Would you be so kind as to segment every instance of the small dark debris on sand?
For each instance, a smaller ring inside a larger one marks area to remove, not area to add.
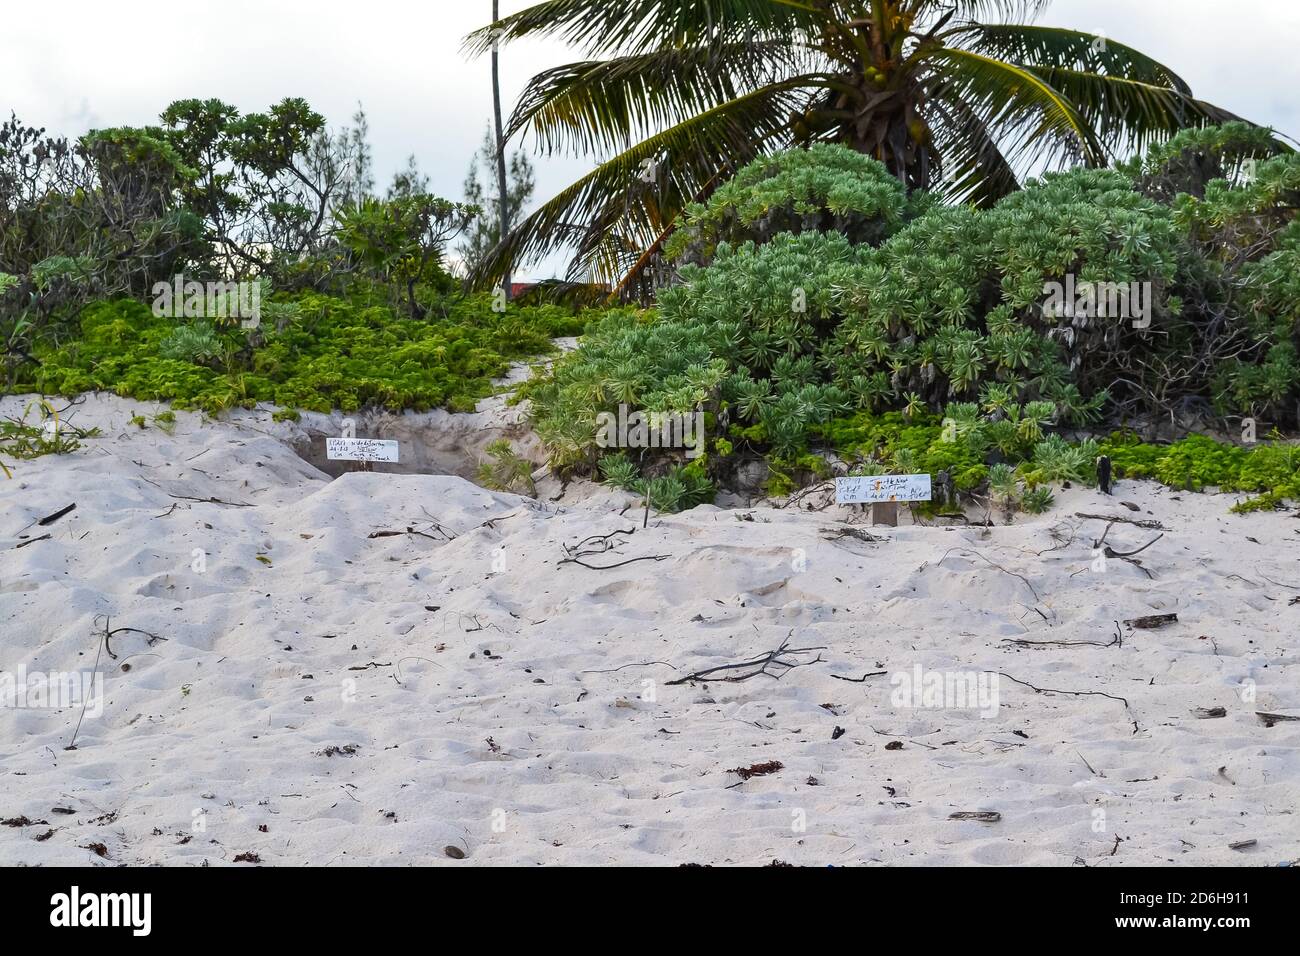
[[[16,817],[0,819],[0,826],[16,828],[40,825],[48,825],[48,821],[42,820],[38,820],[34,821],[25,816],[18,816]]]
[[[737,774],[743,780],[747,780],[753,777],[772,774],[784,769],[784,765],[779,761],[773,760],[760,763],[756,763],[746,768],[734,768],[728,771]]]
[[[1256,712],[1256,716],[1264,723],[1265,727],[1272,728],[1276,723],[1285,722],[1300,721],[1300,716],[1261,712]]]
[[[1158,629],[1177,622],[1178,618],[1176,613],[1151,615],[1123,621],[1125,625],[1137,629]]]
[[[316,756],[332,757],[335,756],[351,756],[356,754],[358,750],[357,745],[349,745],[341,746],[331,745],[315,753]]]

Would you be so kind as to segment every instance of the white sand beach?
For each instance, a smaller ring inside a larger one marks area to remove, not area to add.
[[[911,525],[874,529],[849,509],[702,508],[643,520],[630,495],[574,486],[557,502],[489,492],[458,476],[352,472],[330,481],[289,444],[294,427],[257,410],[218,423],[181,411],[173,433],[129,423],[164,406],[89,395],[71,420],[103,431],[73,454],[16,463],[14,479],[0,481],[0,672],[90,672],[103,673],[102,714],[88,713],[70,751],[80,707],[2,707],[0,718],[0,865],[684,864],[1132,866],[1157,864],[1272,865],[1300,859],[1300,721],[1257,716],[1300,717],[1300,518],[1284,513],[1230,515],[1235,496],[1179,493],[1153,483],[1119,482],[1114,498],[1089,489],[1060,490],[1049,514],[988,527]],[[899,679],[924,675],[987,674],[982,708],[898,701]],[[742,681],[668,682],[774,650],[788,639],[796,667]],[[1126,553],[1164,536],[1135,558],[1094,567],[1094,545],[1107,523],[1076,514],[1111,515],[1161,526],[1112,525],[1105,544]],[[1178,622],[1150,630],[1115,622],[1174,613]],[[0,414],[20,414],[27,397],[8,397]],[[951,818],[954,813],[996,812],[993,822]],[[75,502],[75,510],[44,526],[36,523]]]

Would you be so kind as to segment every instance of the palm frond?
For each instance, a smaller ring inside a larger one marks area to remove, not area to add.
[[[530,36],[554,37],[594,57],[617,52],[627,54],[646,52],[674,45],[698,45],[702,40],[732,42],[789,37],[805,31],[825,18],[825,13],[804,5],[773,0],[699,0],[670,3],[656,0],[545,0],[469,34],[463,48],[475,56],[490,50],[495,39],[506,42]]]
[[[635,259],[721,171],[738,169],[759,153],[784,144],[788,136],[785,121],[790,109],[800,100],[804,77],[796,77],[760,88],[688,118],[644,140],[605,161],[543,205],[515,227],[470,279],[478,283],[502,274],[505,263],[521,263],[548,252],[561,243],[577,248],[570,274],[577,277],[589,272],[599,280],[612,281],[619,276],[619,265]],[[652,183],[646,181],[645,174],[655,169],[663,174]]]
[[[1006,150],[1016,153],[1030,151],[1037,159],[1062,155],[1083,160],[1091,165],[1103,165],[1106,159],[1101,143],[1068,98],[1035,73],[1020,66],[967,50],[952,48],[935,48],[922,54],[936,70],[933,95],[951,101],[964,100]]]
[[[960,17],[967,19],[977,19],[986,20],[993,17],[1032,19],[1042,13],[1050,4],[1052,0],[945,0],[924,0],[919,6],[952,10]]]
[[[983,207],[989,207],[1019,188],[1020,178],[1011,163],[1003,153],[985,122],[962,100],[937,98],[928,104],[926,115],[938,152],[943,158],[944,183],[936,189],[948,202],[964,202]]]
[[[466,37],[465,49],[480,54],[499,42],[534,36],[557,39],[580,50],[578,61],[537,74],[514,109],[508,136],[531,134],[543,151],[613,155],[514,228],[474,277],[481,281],[562,247],[578,250],[571,274],[614,280],[630,264],[643,265],[686,203],[703,197],[725,176],[760,154],[798,142],[837,141],[883,159],[908,187],[925,187],[939,165],[946,171],[945,197],[987,206],[1016,188],[1023,175],[1070,161],[1100,166],[1121,150],[1139,148],[1182,127],[1237,118],[1193,97],[1183,79],[1158,61],[1124,44],[1080,31],[1000,21],[1031,20],[1050,0],[541,0]],[[647,160],[664,170],[651,184],[643,181]]]
[[[1233,113],[1172,89],[1125,78],[1060,68],[1026,67],[1033,73],[1058,90],[1072,102],[1083,119],[1112,154],[1141,149],[1186,127],[1242,120]]]
[[[1124,78],[1156,86],[1167,87],[1186,96],[1192,95],[1187,83],[1171,69],[1137,50],[1112,39],[1074,30],[1022,24],[966,24],[947,32],[945,38],[957,41],[962,47],[1002,60],[1029,66],[1073,69],[1082,72]]]
[[[539,73],[529,84],[508,122],[507,139],[523,131],[530,132],[545,153],[569,150],[576,153],[626,147],[697,112],[708,110],[755,88],[780,79],[809,58],[784,40],[769,40],[752,43],[734,43],[685,48],[669,48],[606,60],[571,63]]]

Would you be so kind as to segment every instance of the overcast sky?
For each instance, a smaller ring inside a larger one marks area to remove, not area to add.
[[[432,192],[459,200],[466,170],[491,115],[489,59],[468,60],[459,50],[464,34],[491,21],[491,0],[368,0],[362,4],[309,0],[54,0],[35,4],[7,4],[0,33],[0,111],[63,135],[76,135],[91,127],[149,124],[172,99],[220,97],[245,111],[259,110],[287,96],[301,96],[333,124],[346,124],[360,101],[368,113],[378,181],[382,187],[412,152],[430,177]],[[1197,96],[1295,137],[1300,135],[1295,96],[1300,87],[1300,3],[1295,0],[1181,0],[1057,0],[1038,22],[1099,33],[1142,49],[1184,76]],[[507,112],[529,77],[541,69],[577,58],[559,44],[521,43],[503,49],[503,99]],[[538,199],[548,198],[590,165],[573,158],[538,159]],[[502,15],[526,8],[532,0],[501,0]],[[551,270],[533,269],[534,278]]]

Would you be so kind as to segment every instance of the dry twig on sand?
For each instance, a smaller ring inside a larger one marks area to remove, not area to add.
[[[1053,542],[1053,547],[1035,553],[1039,556],[1068,548],[1075,541],[1080,526],[1066,521],[1062,521],[1048,529],[1048,536]]]
[[[673,555],[649,555],[629,559],[609,565],[591,565],[577,558],[565,558],[557,563],[557,567],[566,564],[573,564],[593,570],[607,570],[642,561],[652,561],[657,562],[671,558]]]
[[[1086,519],[1099,520],[1115,523],[1123,523],[1150,530],[1166,530],[1160,521],[1152,519],[1134,519],[1121,516],[1080,513],[1075,513],[1075,517]]]
[[[38,520],[33,521],[19,531],[18,536],[34,526],[43,527],[48,527],[77,508],[75,502],[59,510]]]
[[[573,564],[593,570],[607,570],[642,561],[650,561],[657,562],[671,558],[669,554],[635,557],[611,564],[595,565],[584,562],[582,558],[617,552],[617,548],[626,542],[614,539],[616,535],[634,535],[636,528],[626,530],[620,530],[601,535],[590,536],[580,541],[573,546],[563,546],[566,556],[557,563],[557,567],[567,564]]]
[[[782,510],[798,504],[810,496],[820,492],[824,494],[829,493],[830,497],[826,499],[817,507],[809,506],[806,510],[822,511],[834,504],[834,493],[835,485],[833,481],[824,481],[817,484],[811,485],[796,492],[787,497],[784,503],[771,503],[771,507],[777,510]]]
[[[1047,640],[1039,641],[1020,639],[1004,639],[1001,643],[1008,643],[1023,647],[1044,646],[1093,646],[1105,648],[1114,647],[1123,648],[1123,634],[1118,622],[1115,622],[1116,630],[1115,636],[1107,643],[1092,641],[1067,641]]]
[[[792,669],[817,663],[823,660],[820,654],[813,660],[782,659],[824,650],[825,646],[790,648],[789,641],[793,634],[792,629],[778,648],[744,661],[707,668],[665,683],[670,686],[693,682],[721,681],[726,682],[741,682],[762,674],[779,680]],[[732,671],[743,672],[728,676],[712,676]],[[768,670],[775,667],[781,670]]]
[[[1260,575],[1262,579],[1271,584],[1291,590],[1295,590],[1300,591],[1300,584],[1291,584],[1275,580],[1266,576],[1261,573]]]
[[[92,673],[97,674],[102,651],[107,651],[110,657],[116,660],[117,656],[110,647],[110,639],[115,635],[122,633],[134,633],[146,635],[150,646],[165,638],[140,629],[128,627],[111,628],[111,617],[105,617],[102,631],[97,642],[97,651]],[[65,750],[75,750],[77,737],[79,733],[91,695],[87,693],[84,699],[81,711],[71,739]],[[99,618],[95,618],[97,627]]]
[[[1122,552],[1118,552],[1107,546],[1105,550],[1106,557],[1128,560],[1150,547],[1163,537],[1163,533],[1158,535],[1145,545],[1132,551]]]
[[[889,538],[875,535],[858,528],[848,527],[844,528],[820,528],[819,533],[825,539],[833,543],[849,538],[868,543],[875,543],[888,542]]]
[[[996,569],[1016,578],[1023,582],[1037,601],[1041,600],[1037,591],[1025,576],[1009,570],[993,561],[981,553],[972,549],[959,547],[947,550],[936,564],[941,564],[951,554],[955,552],[963,552],[974,555]]]
[[[369,539],[377,539],[407,535],[418,536],[437,541],[444,540],[451,540],[450,538],[440,539],[426,532],[418,530],[409,526],[402,530],[383,530],[370,533],[367,537]]]
[[[143,476],[137,476],[142,480],[164,491],[167,496],[178,501],[186,501],[198,503],[207,503],[218,504],[231,507],[250,508],[255,506],[251,503],[222,500],[214,496],[206,498],[174,494],[168,491],[159,483]]]
[[[625,664],[615,668],[605,669],[583,670],[578,673],[585,674],[614,673],[630,667],[661,666],[666,666],[674,670],[678,670],[675,666],[667,662],[661,661],[647,661],[645,662],[634,662]]]
[[[152,647],[156,643],[167,639],[160,636],[137,628],[127,627],[111,628],[111,618],[106,618],[102,635],[103,648],[113,660],[117,660],[117,655],[111,650],[110,639],[119,634],[132,633],[144,635],[147,639],[147,644]]]
[[[1126,561],[1142,570],[1150,578],[1154,577],[1150,571],[1143,566],[1140,561],[1136,560],[1135,556],[1153,545],[1163,537],[1163,532],[1144,545],[1134,550],[1122,552],[1116,551],[1106,544],[1106,539],[1113,525],[1118,522],[1124,522],[1132,524],[1136,522],[1121,518],[1105,518],[1108,522],[1100,538],[1095,540],[1093,546],[1094,552],[1100,549],[1106,558],[1116,558]],[[1090,517],[1099,518],[1102,516],[1087,516]]]
[[[1075,696],[1099,696],[1122,702],[1127,710],[1130,704],[1126,698],[1097,691],[1077,691],[1046,688],[1041,688],[1002,672],[997,672],[1002,676],[1024,686],[1040,694],[1051,693]]]

